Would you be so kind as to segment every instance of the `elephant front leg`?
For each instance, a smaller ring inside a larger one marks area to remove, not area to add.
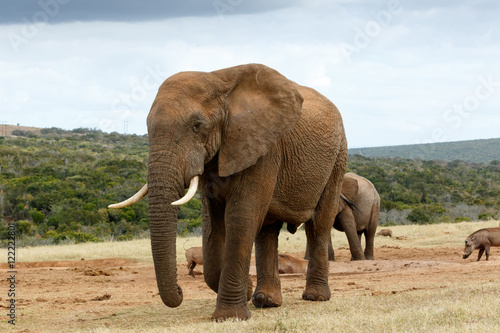
[[[204,278],[206,283],[214,292],[218,293],[219,284],[223,261],[223,252],[225,233],[223,214],[219,213],[224,211],[225,207],[221,204],[210,201],[202,194],[203,206],[203,223],[202,227],[203,231],[203,235],[202,239],[203,243],[202,249],[204,262],[203,267]]]
[[[232,318],[243,320],[249,319],[251,315],[248,309],[247,305],[249,286],[249,271],[252,247],[256,234],[256,222],[243,218],[235,218],[230,214],[226,214],[226,236],[222,255],[223,259],[217,294],[217,303],[216,308],[212,316],[212,320],[220,322]]]
[[[255,241],[256,260],[257,272],[257,286],[252,299],[254,306],[259,308],[268,307],[277,307],[281,305],[282,301],[281,288],[278,267],[278,236],[283,222],[277,222],[272,224],[262,227]]]

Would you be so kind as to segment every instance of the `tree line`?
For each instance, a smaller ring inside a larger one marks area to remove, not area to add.
[[[8,223],[15,221],[21,245],[30,245],[111,240],[126,240],[138,237],[149,237],[149,228],[147,198],[138,203],[124,209],[107,209],[108,204],[124,200],[140,189],[147,179],[148,137],[144,136],[107,133],[93,129],[77,129],[70,131],[54,128],[42,130],[40,135],[27,132],[12,133],[18,136],[0,138],[0,239],[6,239]],[[450,222],[497,218],[500,205],[500,161],[495,160],[489,163],[473,163],[456,160],[451,162],[412,160],[399,158],[369,158],[356,155],[349,157],[348,170],[360,174],[373,182],[381,197],[381,209],[380,224],[389,225],[393,224]],[[179,210],[178,234],[200,233],[202,220],[202,205],[198,196]]]

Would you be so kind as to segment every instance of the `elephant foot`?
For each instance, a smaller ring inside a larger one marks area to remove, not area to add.
[[[365,256],[363,255],[359,256],[355,256],[357,257],[352,256],[351,259],[351,261],[355,261],[366,260]]]
[[[373,255],[365,254],[365,259],[368,260],[374,260],[374,256]]]
[[[211,320],[217,322],[223,322],[227,320],[245,320],[250,319],[251,315],[249,311],[247,305],[241,306],[232,307],[228,309],[216,309],[212,315]]]
[[[257,292],[252,296],[252,301],[255,307],[260,308],[273,307],[277,307],[281,306],[282,302],[282,298],[281,295],[275,295],[272,293],[267,295],[263,292]]]
[[[329,288],[327,284],[325,287],[316,286],[312,287],[309,287],[303,292],[302,297],[304,300],[313,301],[326,301],[330,299],[331,297],[331,293]]]

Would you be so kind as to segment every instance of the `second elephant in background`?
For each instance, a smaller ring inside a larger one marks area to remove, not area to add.
[[[378,224],[378,220],[380,208],[380,197],[374,185],[367,179],[354,173],[346,173],[344,177],[341,194],[343,194],[344,198],[339,198],[339,210],[337,215],[333,227],[337,230],[345,232],[347,237],[351,254],[351,260],[374,260],[374,240]],[[331,239],[330,238],[329,251],[329,260],[335,260]],[[361,239],[362,234],[365,236],[365,251],[362,250]],[[307,250],[304,258],[308,258]]]
[[[374,185],[367,179],[354,173],[346,173],[344,177],[342,188],[342,194],[356,206],[352,207],[344,200],[340,200],[339,212],[336,217],[334,224],[335,229],[345,232],[348,239],[352,260],[374,260],[374,240],[378,224],[378,220],[380,208],[380,197]],[[361,235],[365,235],[365,248],[364,252],[362,251],[361,240]]]

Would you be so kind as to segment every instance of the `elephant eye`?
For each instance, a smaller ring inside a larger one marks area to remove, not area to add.
[[[195,132],[199,132],[201,130],[203,123],[200,121],[196,121],[193,126],[193,131]]]

